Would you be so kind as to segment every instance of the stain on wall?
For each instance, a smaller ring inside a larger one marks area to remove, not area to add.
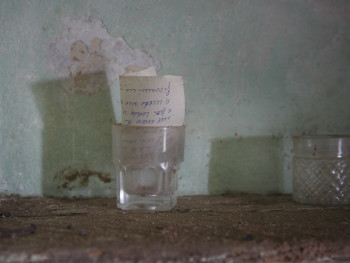
[[[77,169],[71,166],[70,166],[66,168],[57,173],[54,178],[58,183],[57,189],[58,188],[59,189],[64,188],[62,189],[72,190],[76,187],[75,185],[86,187],[89,185],[90,180],[97,179],[104,183],[108,184],[112,181],[111,177],[112,175],[108,173],[104,173],[90,170],[86,167],[82,169]]]
[[[98,174],[109,175],[113,174],[114,168],[109,159],[112,158],[111,147],[111,125],[114,119],[112,103],[107,81],[104,71],[79,75],[84,79],[88,79],[98,82],[103,90],[91,96],[77,94],[73,95],[66,92],[62,89],[62,83],[73,81],[75,77],[48,81],[41,81],[33,83],[31,88],[43,125],[41,132],[41,184],[42,194],[46,196],[84,196],[88,195],[105,196],[113,195],[115,191],[115,179],[110,176],[111,181],[107,183],[99,180]]]

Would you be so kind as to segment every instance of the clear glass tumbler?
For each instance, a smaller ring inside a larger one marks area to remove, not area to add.
[[[294,149],[293,166],[293,199],[298,202],[311,204],[332,205],[343,205],[350,204],[350,136],[329,136],[297,136],[293,138]]]
[[[184,159],[184,149],[185,127],[136,127],[117,125],[113,125],[113,156],[117,172],[117,183],[119,184],[117,188],[117,206],[122,209],[129,210],[166,211],[174,207],[177,201],[177,172],[179,165]]]

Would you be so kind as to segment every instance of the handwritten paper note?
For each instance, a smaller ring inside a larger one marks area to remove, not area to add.
[[[120,93],[122,112],[122,125],[129,126],[181,126],[184,124],[185,108],[184,87],[182,77],[176,76],[126,76],[120,76]]]

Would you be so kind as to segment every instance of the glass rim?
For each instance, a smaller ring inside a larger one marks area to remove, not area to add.
[[[112,127],[125,128],[132,128],[136,129],[145,128],[157,128],[159,129],[164,128],[162,129],[167,128],[167,129],[170,128],[179,128],[186,127],[186,125],[185,124],[180,126],[130,126],[122,125],[122,123],[112,123]]]

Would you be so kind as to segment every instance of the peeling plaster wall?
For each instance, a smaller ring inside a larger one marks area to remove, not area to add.
[[[31,195],[55,195],[110,196],[115,194],[114,168],[111,159],[111,122],[120,120],[120,109],[117,75],[123,73],[126,67],[155,65],[160,74],[180,75],[184,77],[186,98],[186,137],[185,160],[179,171],[179,189],[181,195],[194,194],[221,193],[226,191],[269,192],[291,193],[291,163],[292,153],[291,136],[302,134],[350,134],[350,1],[287,0],[243,1],[81,1],[0,1],[0,193]]]
[[[158,72],[161,67],[160,61],[152,57],[139,49],[129,47],[122,37],[113,37],[107,33],[107,29],[101,20],[90,16],[86,16],[79,19],[70,17],[64,19],[65,29],[61,34],[50,42],[48,52],[48,57],[53,71],[56,77],[66,79],[71,77],[71,81],[62,81],[61,85],[65,92],[69,94],[80,94],[93,95],[103,90],[117,82],[119,75],[125,74],[125,68],[132,66],[147,67],[154,66]],[[83,78],[82,76],[98,72],[102,72],[107,81],[107,86],[102,86],[103,81],[99,79],[94,79],[97,81],[89,81],[89,77]]]

